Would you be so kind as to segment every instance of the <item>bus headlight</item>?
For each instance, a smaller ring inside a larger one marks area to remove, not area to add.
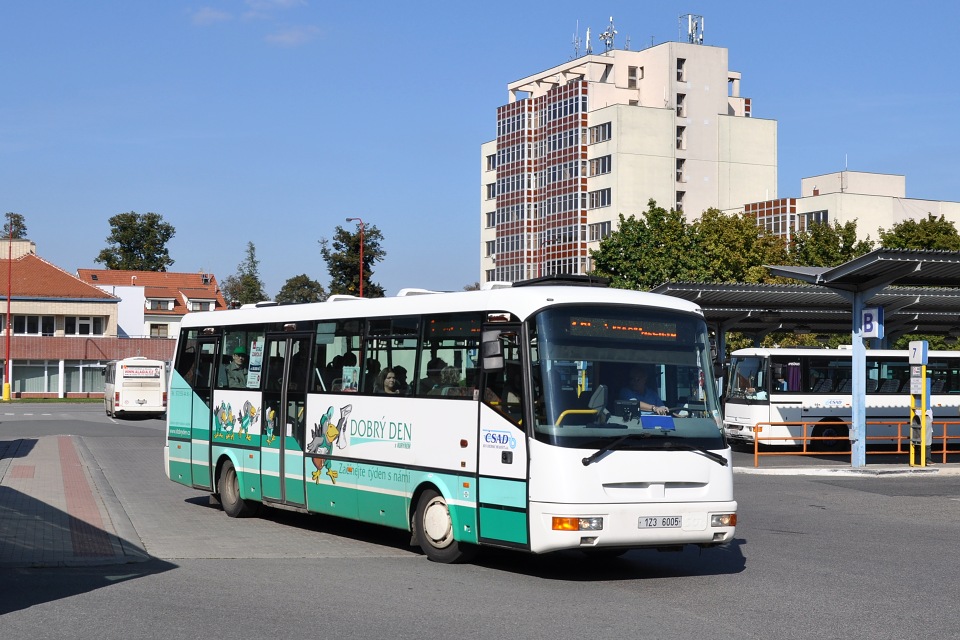
[[[552,529],[559,531],[598,531],[603,529],[603,517],[552,517]]]
[[[727,527],[736,526],[737,522],[737,516],[736,512],[731,514],[716,514],[711,516],[711,526],[716,527]]]

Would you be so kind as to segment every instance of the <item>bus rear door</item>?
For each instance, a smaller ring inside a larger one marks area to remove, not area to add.
[[[312,335],[268,334],[264,356],[265,376],[261,417],[263,428],[263,444],[261,450],[261,471],[262,495],[265,501],[300,506],[305,506],[305,485],[304,460],[306,425],[306,385],[308,378]]]

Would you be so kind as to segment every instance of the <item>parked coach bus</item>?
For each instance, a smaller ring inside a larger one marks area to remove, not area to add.
[[[747,348],[732,352],[724,404],[724,417],[726,437],[735,443],[754,444],[754,426],[761,424],[760,443],[767,445],[802,445],[804,435],[815,437],[846,437],[852,410],[852,349]],[[883,444],[881,437],[893,440],[899,434],[908,436],[906,426],[898,428],[896,422],[909,423],[911,397],[908,350],[867,350],[865,362],[865,414],[868,444]],[[930,351],[928,359],[927,372],[931,393],[928,403],[932,413],[935,438],[943,435],[943,420],[960,421],[960,351]],[[839,441],[809,441],[809,446],[822,449],[841,446]],[[960,436],[960,425],[949,425],[948,434]]]
[[[229,311],[190,313],[183,319],[171,385],[165,464],[171,480],[216,495],[228,516],[248,516],[264,505],[332,515],[408,530],[430,560],[441,562],[465,561],[484,544],[538,553],[568,549],[613,556],[635,548],[675,549],[686,543],[707,547],[728,543],[734,535],[736,516],[729,448],[724,442],[704,317],[696,305],[670,297],[591,286],[556,285],[554,278],[483,291],[440,293],[405,290],[393,298],[332,300],[303,305],[259,305]],[[664,403],[658,416],[641,411],[642,402],[617,399],[632,367],[644,366]]]
[[[131,357],[107,363],[104,372],[105,379],[104,400],[106,414],[112,417],[134,414],[153,414],[161,417],[167,410],[167,385],[166,364],[162,361],[148,359],[144,357]]]

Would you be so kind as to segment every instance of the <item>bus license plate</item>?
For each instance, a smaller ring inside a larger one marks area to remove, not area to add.
[[[638,526],[641,528],[679,528],[682,524],[682,516],[656,516],[654,517],[640,517]]]

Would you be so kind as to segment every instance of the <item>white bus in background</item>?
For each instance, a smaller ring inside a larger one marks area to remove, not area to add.
[[[747,348],[732,352],[724,397],[724,420],[726,437],[733,443],[754,445],[754,425],[761,425],[760,444],[790,446],[803,444],[804,429],[808,437],[847,437],[852,413],[852,349]],[[910,371],[907,350],[868,350],[866,354],[865,418],[868,438],[890,437],[889,444],[898,436],[898,426],[890,423],[903,421],[900,434],[907,437],[910,412]],[[943,434],[943,425],[938,422],[960,420],[960,351],[930,351],[927,368],[931,391],[929,402],[933,417],[935,438]],[[808,441],[808,448],[847,448],[843,441]],[[948,435],[960,434],[959,424],[949,428]],[[867,440],[867,445],[884,444],[882,439]]]
[[[133,414],[150,414],[161,416],[165,414],[167,407],[167,384],[166,365],[163,361],[150,359],[143,357],[132,357],[110,362],[105,366],[104,373],[105,377],[104,402],[106,414],[112,417]]]

